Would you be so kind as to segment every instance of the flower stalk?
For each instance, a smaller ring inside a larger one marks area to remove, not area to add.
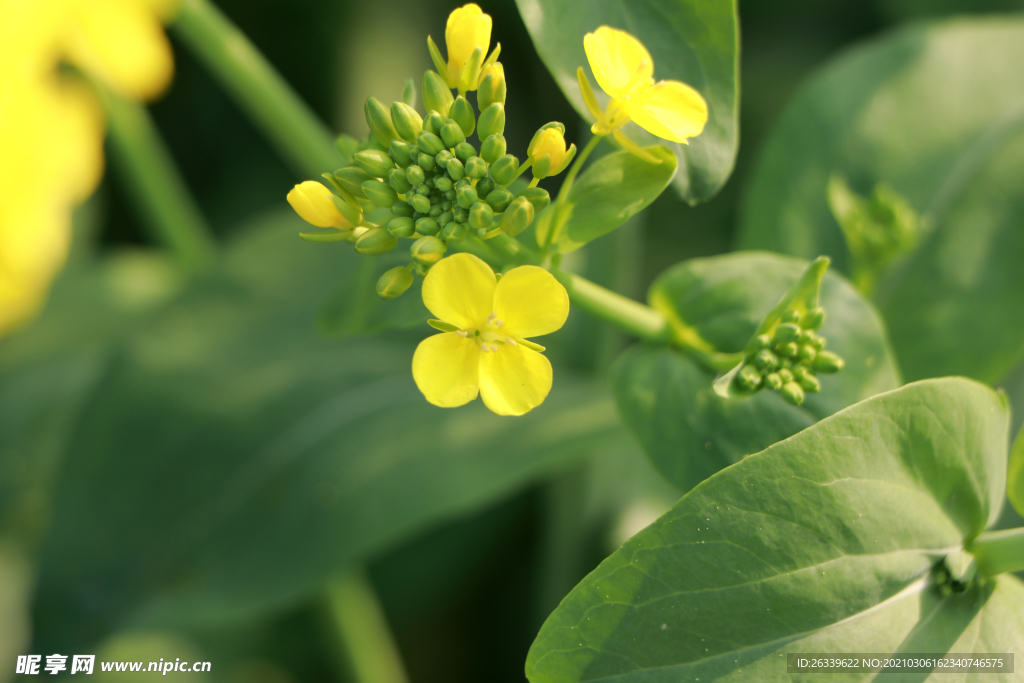
[[[977,563],[979,571],[984,575],[990,577],[1004,573],[1024,571],[1024,528],[987,532],[980,535],[968,545],[967,549],[974,557]]]

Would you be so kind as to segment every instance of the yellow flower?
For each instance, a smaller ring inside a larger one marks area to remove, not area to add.
[[[629,33],[606,26],[584,36],[584,46],[590,66],[599,85],[612,99],[607,108],[601,111],[581,69],[578,73],[581,89],[588,108],[597,120],[593,127],[594,134],[618,133],[618,129],[631,120],[654,135],[667,140],[683,143],[701,133],[707,120],[708,112],[705,100],[694,88],[677,81],[653,81],[653,60],[643,44]],[[620,140],[621,134],[617,134],[615,139]]]
[[[445,35],[448,58],[447,65],[441,60],[440,53],[432,39],[428,36],[428,46],[436,68],[450,88],[457,88],[462,92],[476,90],[479,86],[481,80],[481,70],[493,65],[501,51],[499,44],[485,62],[483,58],[489,47],[492,28],[492,18],[473,2],[453,11],[448,17]]]
[[[356,227],[360,221],[361,216],[356,216],[357,210],[336,197],[321,183],[314,181],[305,181],[294,186],[287,196],[288,201],[299,216],[309,223],[317,227],[326,228],[330,227],[345,231],[350,231]],[[342,214],[343,209],[349,216]]]
[[[452,330],[427,338],[417,346],[412,365],[414,380],[429,402],[442,407],[457,407],[474,400],[480,393],[487,408],[500,415],[521,415],[544,402],[552,383],[552,365],[537,349],[544,350],[525,338],[548,334],[560,329],[568,316],[569,302],[566,290],[549,272],[536,266],[521,266],[513,269],[498,280],[489,266],[477,257],[461,253],[444,259],[431,268],[423,282],[423,300],[428,309],[445,323],[437,326]]]
[[[575,156],[576,148],[573,143],[567,150],[564,137],[564,126],[558,122],[546,125],[537,132],[528,147],[527,155],[533,164],[533,176],[542,179],[559,173],[564,170]]]

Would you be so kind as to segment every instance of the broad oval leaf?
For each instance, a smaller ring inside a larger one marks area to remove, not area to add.
[[[987,387],[967,379],[953,378],[918,382],[857,404],[713,476],[682,498],[668,513],[616,551],[570,593],[543,626],[529,654],[525,671],[533,683],[596,681],[635,683],[689,680],[786,681],[786,652],[1013,652],[1024,642],[1024,586],[1011,575],[973,583],[965,593],[944,595],[935,584],[933,568],[946,555],[960,548],[998,518],[1005,485],[1008,409],[1004,401]]]
[[[1024,82],[1024,19],[1001,17],[997,19],[951,20],[906,28],[848,52],[824,68],[801,89],[771,134],[745,195],[741,219],[741,244],[748,248],[765,248],[809,258],[826,253],[844,272],[851,272],[843,235],[825,200],[830,175],[840,172],[863,195],[880,183],[890,185],[921,214],[926,231],[916,251],[881,278],[875,298],[889,329],[900,364],[909,379],[960,374],[995,384],[1018,362],[1024,349],[1024,316],[1016,315],[1024,287],[1024,231],[1020,230],[1024,212],[1024,100],[1016,84]]]
[[[661,164],[652,164],[624,150],[612,153],[598,160],[584,171],[572,187],[565,202],[553,203],[537,219],[537,240],[543,245],[550,239],[557,240],[558,249],[564,253],[577,249],[585,244],[614,230],[651,204],[665,189],[676,171],[676,158],[664,146],[652,146],[645,150],[662,160]]]
[[[683,198],[693,204],[709,200],[722,187],[733,169],[738,144],[739,44],[737,11],[735,0],[631,0],[625,3],[614,0],[517,0],[518,7],[539,54],[567,98],[584,118],[590,118],[577,86],[576,72],[579,67],[589,68],[583,45],[584,35],[604,24],[628,31],[644,43],[653,58],[656,80],[680,80],[697,89],[708,103],[709,120],[702,134],[685,145],[662,140],[630,123],[623,131],[642,145],[658,143],[670,146],[677,157],[680,172],[675,176],[675,187]],[[607,100],[594,84],[602,104]]]
[[[1011,451],[1008,473],[1008,483],[1007,492],[1010,501],[1018,513],[1024,516],[1024,426],[1017,436]]]
[[[829,347],[845,359],[846,367],[838,374],[821,376],[822,392],[808,395],[801,407],[790,406],[774,392],[762,391],[747,397],[720,398],[712,388],[716,375],[679,350],[638,344],[621,355],[612,368],[612,386],[623,418],[661,473],[685,491],[720,469],[792,435],[844,407],[900,385],[879,318],[872,307],[843,279],[826,271],[821,290],[821,303],[827,316],[820,333],[828,339]],[[741,253],[691,260],[673,267],[656,280],[649,294],[650,303],[713,347],[724,352],[741,352],[760,322],[808,267],[805,261],[767,253]]]

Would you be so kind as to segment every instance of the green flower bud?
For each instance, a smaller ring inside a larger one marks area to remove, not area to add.
[[[759,348],[766,348],[770,347],[772,341],[770,336],[766,334],[761,334],[756,337],[756,343]]]
[[[815,337],[814,332],[808,329],[802,329],[796,341],[799,344],[810,344]]]
[[[487,177],[479,179],[476,186],[479,197],[485,197],[496,188],[492,178]]]
[[[385,147],[389,145],[391,141],[399,137],[393,124],[390,112],[374,96],[367,99],[364,108],[364,114],[373,136],[379,143]]]
[[[756,391],[760,386],[762,381],[762,377],[756,368],[750,365],[744,365],[736,377],[736,383],[742,389],[748,391]]]
[[[389,171],[388,174],[388,182],[395,191],[403,194],[411,190],[412,186],[408,181],[405,170],[395,168]]]
[[[804,401],[805,395],[803,388],[797,383],[791,381],[783,385],[779,392],[782,397],[789,403],[793,405],[800,405]]]
[[[811,345],[805,344],[799,346],[798,357],[801,361],[808,362],[814,361],[818,351]]]
[[[454,217],[455,221],[464,224],[468,224],[468,210],[460,207],[458,207],[454,212]]]
[[[479,122],[479,135],[481,140],[485,139],[491,135],[502,134],[504,130],[506,121],[506,117],[504,104],[495,102],[482,111]]]
[[[818,336],[816,335],[810,342],[818,352],[825,348],[827,341],[824,337]]]
[[[360,236],[355,244],[355,250],[361,254],[368,255],[378,255],[390,252],[397,246],[397,239],[384,228],[375,227],[369,229]]]
[[[819,380],[814,375],[808,374],[802,374],[797,380],[802,389],[806,392],[810,392],[812,393],[820,391],[821,386]]]
[[[497,63],[492,66],[484,69],[484,75],[477,93],[477,103],[481,110],[485,109],[493,103],[499,103],[504,104],[507,96],[507,87],[504,75],[503,69],[500,63]]]
[[[795,310],[791,309],[784,312],[781,317],[783,323],[796,323],[800,321],[801,316],[799,312]]]
[[[429,199],[431,193],[431,189],[427,183],[426,181],[415,189],[414,194],[420,195]]]
[[[449,202],[454,202],[456,194],[454,187],[448,190],[442,193],[446,200],[451,201]]]
[[[474,205],[478,200],[478,195],[476,189],[471,185],[464,185],[457,189],[456,200],[461,208],[468,209]]]
[[[801,331],[798,325],[791,323],[784,323],[777,326],[774,335],[774,340],[776,344],[784,344],[795,340],[798,338]]]
[[[441,176],[435,180],[435,188],[442,192],[442,193],[452,188],[453,187],[453,183],[450,177],[446,176]]]
[[[421,130],[417,138],[417,146],[426,154],[433,156],[445,149],[445,145],[441,138],[434,134],[426,130]]]
[[[431,209],[428,215],[432,218],[437,218],[443,213],[443,209],[438,205],[435,204]]]
[[[422,152],[417,156],[417,164],[426,172],[431,172],[435,171],[437,167],[435,157]]]
[[[506,153],[507,145],[505,138],[500,134],[496,134],[488,137],[482,141],[480,156],[489,163],[493,163]]]
[[[438,112],[443,117],[447,118],[449,114],[449,110],[454,101],[451,91],[447,85],[439,75],[431,70],[425,72],[423,83],[423,95],[424,105],[428,111],[432,110]]]
[[[767,349],[763,349],[758,352],[754,358],[755,365],[760,369],[769,371],[775,369],[778,365],[778,358]]]
[[[413,275],[406,267],[398,266],[385,272],[378,281],[376,287],[377,292],[380,298],[385,299],[394,299],[406,292],[413,283]]]
[[[493,221],[494,215],[493,210],[489,204],[478,201],[471,206],[469,210],[469,225],[476,229],[483,229],[490,228]]]
[[[836,373],[843,369],[845,363],[843,359],[835,353],[828,351],[820,351],[814,360],[813,366],[817,372],[826,373]]]
[[[388,224],[388,232],[394,236],[400,238],[410,238],[416,232],[413,219],[409,216],[403,216],[392,219]]]
[[[528,188],[520,192],[518,196],[527,198],[533,204],[535,211],[539,213],[551,203],[550,195],[546,189],[538,187]]]
[[[788,368],[783,368],[778,371],[778,373],[784,385],[793,381],[794,381],[794,375]]]
[[[445,226],[443,233],[444,238],[448,242],[456,243],[464,238],[467,230],[466,225],[464,224],[452,221]]]
[[[425,172],[419,165],[410,165],[406,171],[406,178],[412,187],[417,187],[421,185],[425,182]]]
[[[490,170],[490,175],[498,186],[507,186],[515,179],[519,164],[518,159],[514,156],[510,154],[505,154],[492,163]]]
[[[499,213],[504,212],[513,199],[513,195],[509,190],[499,187],[487,194],[485,200],[492,208],[494,212]]]
[[[448,120],[435,111],[430,111],[424,121],[423,129],[435,135],[439,135],[442,127]]]
[[[767,386],[774,390],[778,391],[783,386],[783,382],[779,374],[774,372],[769,374],[765,378],[765,382]]]
[[[823,323],[825,318],[825,312],[823,308],[820,307],[813,309],[806,312],[801,319],[800,323],[802,327],[813,330],[819,329]]]
[[[440,152],[435,156],[435,160],[438,165],[442,167],[442,168],[446,166],[447,162],[456,156],[449,150],[445,149]]]
[[[362,185],[363,192],[368,199],[379,206],[386,208],[391,207],[398,199],[398,195],[394,188],[387,184],[379,180],[372,179],[364,182]]]
[[[363,182],[372,179],[372,176],[359,167],[352,166],[337,170],[333,175],[340,186],[351,194],[358,197],[365,198],[361,186]]]
[[[479,180],[485,177],[488,171],[488,165],[482,158],[475,156],[469,158],[465,165],[465,172],[468,177]]]
[[[465,97],[459,95],[455,100],[448,113],[449,119],[454,120],[460,127],[465,137],[472,135],[476,126],[476,118],[472,107]]]
[[[412,150],[414,146],[407,142],[400,140],[393,140],[389,146],[389,154],[399,167],[408,167],[412,162]]]
[[[794,342],[790,342],[785,344],[780,344],[776,346],[776,350],[782,355],[788,358],[795,358],[799,351],[798,345]]]
[[[435,235],[440,231],[440,227],[437,221],[431,217],[424,217],[415,221],[415,226],[416,232],[422,235]]]
[[[446,245],[442,240],[435,236],[425,236],[414,242],[410,250],[410,254],[415,261],[423,265],[428,267],[439,261],[443,256],[447,249]]]
[[[353,159],[358,166],[372,177],[381,178],[386,177],[389,170],[396,166],[390,155],[384,152],[373,149],[367,149],[356,153]]]
[[[411,196],[407,196],[408,201],[416,211],[426,215],[430,210],[431,206],[429,198],[423,195],[415,194]]]
[[[443,228],[454,220],[454,213],[449,209],[443,212],[437,219],[438,224]]]
[[[449,160],[446,166],[446,169],[451,179],[459,180],[465,177],[465,171],[462,163],[458,158],[454,158]]]
[[[408,203],[404,201],[399,201],[392,205],[391,210],[392,214],[399,217],[410,217],[413,215],[414,211],[413,207]]]
[[[455,146],[454,155],[465,164],[469,158],[476,155],[476,150],[473,145],[467,142],[462,142]]]
[[[391,109],[391,119],[398,135],[404,140],[411,143],[415,142],[418,134],[423,127],[423,119],[415,109],[403,102],[393,102]]]
[[[500,226],[505,233],[513,237],[521,233],[531,224],[534,217],[534,209],[529,200],[523,197],[518,197],[511,202],[501,217]]]
[[[465,135],[459,124],[450,120],[442,127],[440,136],[446,146],[450,148],[454,148],[460,143],[465,142]]]

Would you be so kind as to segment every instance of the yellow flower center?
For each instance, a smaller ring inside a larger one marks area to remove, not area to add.
[[[498,352],[499,344],[504,345],[515,346],[519,343],[513,338],[496,331],[504,327],[504,322],[497,318],[497,313],[491,313],[488,317],[486,322],[478,328],[461,329],[456,331],[458,336],[474,340],[483,352]]]

